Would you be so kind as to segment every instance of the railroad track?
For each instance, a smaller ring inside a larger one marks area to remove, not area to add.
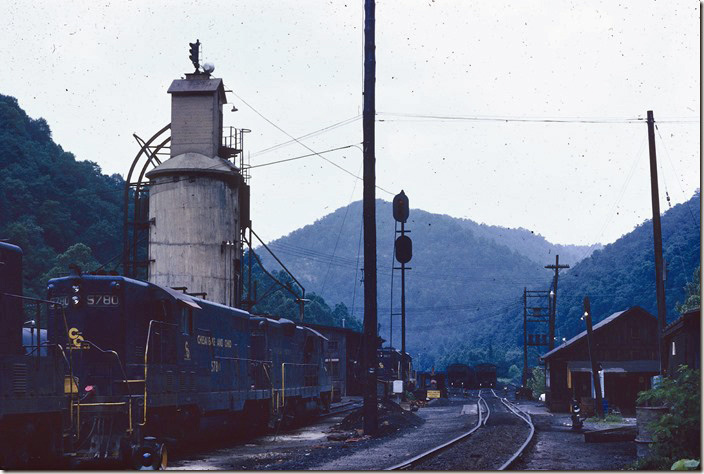
[[[505,399],[498,396],[493,389],[480,389],[477,398],[478,423],[470,430],[451,440],[412,458],[386,469],[387,470],[407,470],[411,469],[428,470],[476,470],[480,469],[505,470],[521,455],[532,439],[534,430],[530,416]],[[518,449],[515,449],[515,435],[525,423],[529,426],[528,435]],[[492,424],[486,424],[491,420]]]
[[[322,413],[317,417],[320,419],[348,412],[353,410],[362,406],[361,402],[352,401],[348,402],[342,403],[333,408],[330,412]]]

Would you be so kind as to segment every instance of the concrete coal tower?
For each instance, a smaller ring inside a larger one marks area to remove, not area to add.
[[[204,299],[231,306],[240,306],[241,230],[240,205],[238,193],[245,184],[238,168],[224,157],[235,150],[223,146],[222,106],[227,103],[222,79],[210,78],[209,74],[196,72],[172,83],[168,90],[172,99],[171,126],[171,157],[145,175],[150,179],[149,195],[149,281],[163,286],[186,289],[191,294],[205,294]]]

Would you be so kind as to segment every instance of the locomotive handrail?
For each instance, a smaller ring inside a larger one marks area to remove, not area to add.
[[[3,293],[3,296],[5,296],[26,300],[36,302],[49,304],[55,306],[65,307],[62,303],[54,301],[46,300],[38,298],[30,297],[19,295],[8,293]]]
[[[108,353],[113,354],[116,358],[124,379],[129,403],[123,401],[123,404],[128,404],[128,433],[133,433],[132,418],[132,396],[130,391],[129,384],[127,381],[127,376],[120,358],[118,353],[113,350],[104,350],[92,342],[88,340],[84,340],[83,342],[88,344],[103,353]],[[80,412],[80,397],[78,400],[78,409]],[[111,404],[115,404],[120,402],[105,402]],[[145,400],[145,406],[146,404],[146,398]]]
[[[281,397],[282,407],[285,403],[285,365],[302,366],[319,367],[319,364],[301,363],[284,362],[281,366],[282,366],[282,370],[281,391]]]
[[[149,323],[146,344],[145,342],[144,359],[144,389],[143,412],[143,418],[141,423],[139,423],[139,426],[145,426],[147,418],[146,419],[147,411],[147,393],[148,360],[149,344],[151,336],[152,326],[153,323],[161,324],[171,326],[178,327],[178,325],[171,323],[167,323],[162,321],[154,320],[150,320]],[[126,374],[124,379],[127,379]],[[130,419],[130,426],[131,424],[131,417]]]

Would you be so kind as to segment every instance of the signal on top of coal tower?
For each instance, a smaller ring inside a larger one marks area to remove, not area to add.
[[[409,206],[408,199],[403,190],[399,194],[394,197],[392,205],[393,207],[393,216],[396,221],[404,223],[407,221],[409,214]]]

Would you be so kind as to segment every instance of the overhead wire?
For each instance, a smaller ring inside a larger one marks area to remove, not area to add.
[[[647,137],[643,136],[638,150],[635,154],[628,174],[622,185],[617,198],[609,209],[608,214],[601,227],[598,234],[594,240],[594,242],[585,252],[580,259],[580,261],[584,260],[589,255],[590,255],[594,248],[599,242],[599,240],[610,223],[614,216],[614,210],[617,209],[620,202],[635,172],[640,157],[645,144],[646,138]]]
[[[347,217],[356,189],[357,185],[357,181],[355,180],[352,192],[351,191],[349,202],[347,206],[345,206],[345,210],[338,234],[334,245],[332,254],[331,261],[335,256],[343,228],[346,221]],[[322,283],[320,293],[322,295],[325,289],[326,284],[330,271],[331,265],[328,265],[325,276]],[[360,164],[360,169],[361,171],[362,164]]]
[[[667,146],[663,137],[660,132],[658,125],[655,122],[655,128],[660,138],[660,142],[665,150],[665,153],[676,177],[678,178],[677,181],[681,191],[687,207],[692,218],[693,223],[697,229],[700,229],[700,225],[697,221],[694,213],[692,210],[686,195],[682,186],[681,175],[677,171],[675,167]]]
[[[289,140],[263,149],[252,153],[249,157],[255,157],[270,152],[297,142],[295,141],[307,139],[349,124],[353,123],[361,117],[361,113],[355,116],[322,128],[312,132],[300,136],[295,140]]]
[[[590,124],[645,123],[646,118],[640,117],[614,117],[610,118],[588,117],[555,117],[501,116],[486,116],[423,114],[402,113],[390,112],[378,112],[377,115],[382,116],[397,117],[402,119],[407,118],[428,120],[453,121],[501,122],[553,123],[586,123]],[[683,120],[658,120],[662,123],[699,123],[699,119],[693,119],[687,118]],[[383,119],[379,119],[380,122],[391,121],[403,121],[405,120]]]
[[[293,136],[271,120],[266,117],[238,95],[233,92],[234,95],[243,103],[264,120],[278,130],[286,135],[300,145],[330,164],[356,179],[363,181],[363,179],[350,171],[325,157],[321,154],[317,152],[307,145]],[[390,195],[394,195],[393,193],[376,184],[376,188]]]

